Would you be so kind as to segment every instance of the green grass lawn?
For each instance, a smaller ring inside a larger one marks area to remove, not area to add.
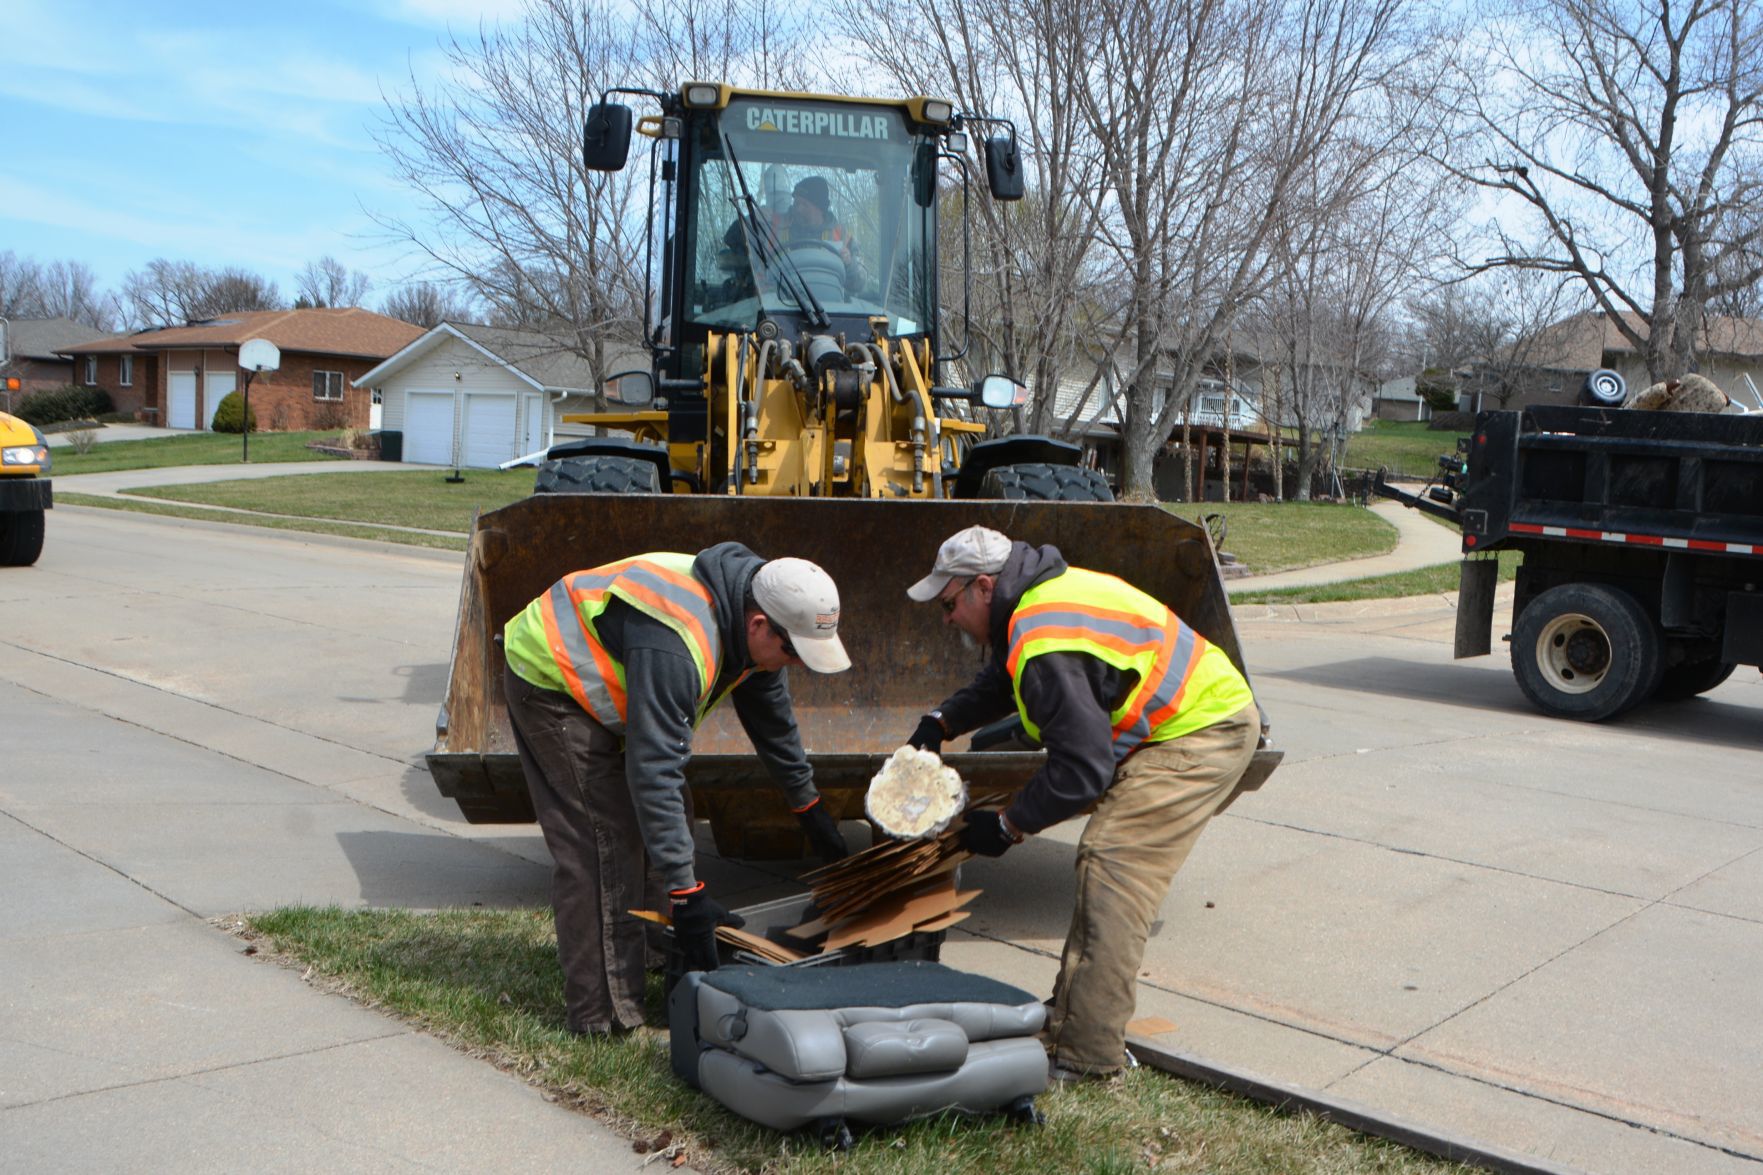
[[[1399,534],[1395,527],[1368,510],[1346,504],[1285,502],[1279,503],[1181,503],[1165,507],[1194,522],[1211,513],[1225,516],[1227,527],[1222,549],[1236,556],[1254,574],[1265,574],[1387,553],[1395,548]]]
[[[191,434],[136,440],[97,443],[85,454],[76,453],[70,446],[53,449],[53,477],[159,467],[240,463],[242,444],[241,436],[212,433]],[[252,433],[249,444],[251,463],[339,460],[346,459],[319,453],[306,447],[310,441],[334,439],[337,430],[323,432]]]
[[[512,470],[467,470],[460,482],[449,482],[450,472],[435,470],[412,470],[408,472],[327,473],[322,476],[288,475],[270,478],[147,488],[131,492],[140,497],[319,519],[468,533],[476,511],[496,509],[531,495],[535,471],[523,468]]]
[[[1460,433],[1430,430],[1424,422],[1401,422],[1372,420],[1366,422],[1362,431],[1350,437],[1343,462],[1347,467],[1358,469],[1386,468],[1393,472],[1412,477],[1429,478],[1437,471],[1437,457],[1453,453]]]
[[[1291,1114],[1147,1069],[1134,1070],[1116,1085],[1091,1084],[1051,1090],[1038,1100],[1049,1121],[1040,1128],[1017,1127],[996,1118],[936,1118],[895,1129],[859,1132],[851,1152],[821,1151],[812,1132],[781,1135],[742,1120],[671,1076],[659,976],[650,976],[647,1027],[620,1039],[574,1039],[562,1029],[562,991],[548,910],[353,911],[294,908],[222,922],[252,940],[261,956],[306,969],[313,980],[411,1023],[530,1082],[563,1104],[602,1116],[650,1155],[712,1171],[940,1173],[986,1175],[1111,1175],[1148,1170],[1254,1173],[1417,1173],[1460,1169],[1411,1150],[1349,1131],[1306,1114]]]
[[[1232,604],[1303,604],[1375,599],[1391,599],[1420,595],[1454,593],[1459,589],[1460,563],[1454,562],[1434,565],[1409,571],[1315,586],[1235,592],[1229,593]],[[1503,551],[1496,554],[1500,564],[1499,582],[1511,582],[1522,558],[1519,551]]]

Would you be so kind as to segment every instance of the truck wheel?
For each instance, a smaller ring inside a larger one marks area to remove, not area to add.
[[[19,511],[0,511],[0,566],[29,566],[37,561],[43,545],[45,529],[45,513],[42,509]]]
[[[1547,590],[1530,603],[1517,618],[1510,644],[1515,677],[1526,696],[1546,715],[1598,722],[1618,714],[1649,698],[1659,684],[1662,662],[1662,638],[1656,626],[1635,598],[1616,588],[1593,584],[1567,584]]]
[[[659,470],[655,463],[644,459],[614,456],[590,456],[548,460],[538,464],[533,493],[603,494],[662,493]]]
[[[1023,500],[1110,502],[1115,499],[1100,471],[1080,467],[1037,463],[1023,463],[1003,466],[987,471],[980,485],[978,497]]]
[[[1663,672],[1659,686],[1654,696],[1659,701],[1676,701],[1685,700],[1711,690],[1726,680],[1735,670],[1736,664],[1715,659],[1689,662],[1667,668]]]

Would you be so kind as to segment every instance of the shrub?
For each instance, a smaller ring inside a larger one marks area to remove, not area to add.
[[[1475,428],[1476,414],[1472,412],[1462,411],[1436,413],[1428,425],[1429,430],[1460,432],[1468,432]]]
[[[32,393],[22,398],[15,413],[20,418],[39,427],[70,420],[87,420],[114,411],[114,405],[109,395],[101,389],[69,385]]]
[[[237,434],[246,431],[257,431],[254,410],[250,415],[250,420],[246,422],[244,401],[241,392],[235,391],[226,395],[217,407],[211,425],[212,431]]]

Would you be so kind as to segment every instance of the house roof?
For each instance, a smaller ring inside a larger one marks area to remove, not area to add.
[[[42,319],[21,319],[8,321],[7,332],[11,354],[16,359],[57,359],[67,346],[108,338],[109,333],[64,317]]]
[[[1591,371],[1606,366],[1605,355],[1634,356],[1637,350],[1622,333],[1616,321],[1599,310],[1579,313],[1544,328],[1530,347],[1526,366],[1565,371]],[[1707,316],[1698,332],[1695,345],[1699,352],[1747,356],[1763,356],[1763,320],[1725,316]],[[1620,317],[1643,337],[1648,335],[1648,325],[1640,315],[1625,311]]]
[[[462,341],[490,361],[501,365],[528,384],[544,390],[588,393],[596,383],[588,362],[574,352],[561,349],[555,337],[541,332],[485,325],[443,322],[416,338],[356,381],[357,387],[380,382],[452,339]],[[632,365],[648,371],[648,355],[634,350],[629,357]]]
[[[63,354],[97,353],[195,348],[236,349],[241,343],[254,338],[265,338],[283,351],[384,359],[422,334],[422,328],[356,307],[240,312],[181,326],[142,331],[61,349]]]

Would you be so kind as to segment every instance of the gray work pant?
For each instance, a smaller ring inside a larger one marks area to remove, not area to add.
[[[603,1033],[642,1025],[646,925],[626,912],[634,908],[656,908],[661,895],[646,880],[646,857],[618,740],[565,693],[535,686],[505,669],[504,687],[518,754],[543,836],[554,861],[552,895],[559,959],[565,982],[566,1027],[575,1032]]]
[[[1125,1027],[1134,1012],[1138,974],[1150,928],[1174,878],[1215,810],[1231,793],[1252,759],[1261,727],[1258,709],[1252,704],[1229,718],[1175,739],[1141,748],[1119,767],[1113,782],[1096,807],[1078,845],[1076,902],[1056,985],[1047,1035],[1055,1061],[1079,1072],[1109,1072],[1123,1065],[1125,1050]]]

